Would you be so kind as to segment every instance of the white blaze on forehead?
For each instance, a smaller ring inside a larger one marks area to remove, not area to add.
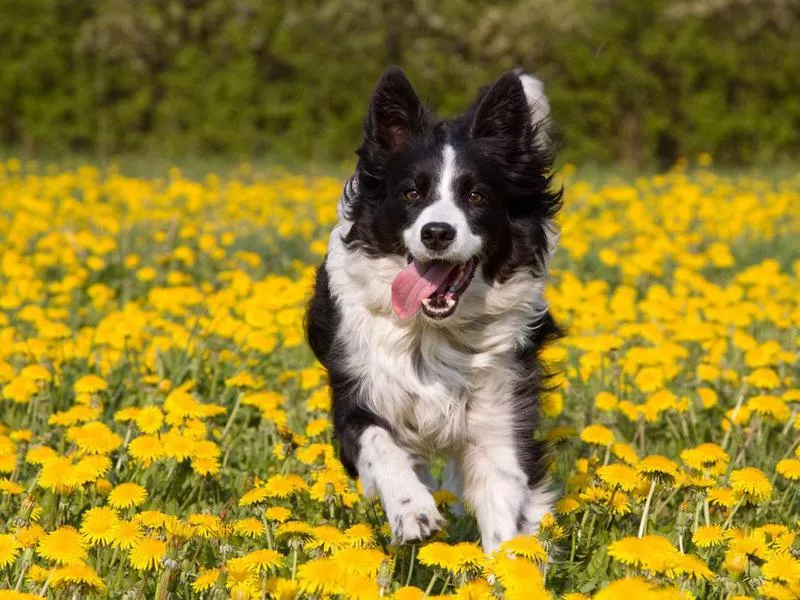
[[[404,231],[404,241],[414,257],[419,260],[431,260],[436,258],[458,262],[465,262],[476,254],[482,243],[481,238],[472,232],[465,212],[457,203],[455,184],[459,171],[455,149],[448,143],[443,150],[442,167],[436,187],[434,202],[425,208],[410,227]],[[427,223],[449,223],[456,231],[456,236],[452,244],[444,254],[434,256],[423,244],[421,238],[421,230]]]

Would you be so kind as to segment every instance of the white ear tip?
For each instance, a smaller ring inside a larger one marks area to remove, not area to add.
[[[541,80],[529,74],[518,71],[517,74],[523,87],[527,102],[530,108],[532,124],[540,127],[539,135],[537,135],[537,141],[542,147],[549,145],[549,138],[547,134],[547,120],[550,114],[550,108],[549,103],[544,91],[544,85]]]

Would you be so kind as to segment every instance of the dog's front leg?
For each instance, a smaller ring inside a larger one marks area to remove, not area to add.
[[[537,530],[539,521],[548,508],[543,502],[550,498],[537,487],[532,487],[529,473],[525,465],[537,460],[541,461],[543,457],[531,455],[541,451],[532,438],[532,424],[515,412],[510,402],[506,407],[495,396],[490,399],[473,398],[467,418],[467,439],[463,454],[464,496],[475,512],[481,534],[482,546],[485,552],[493,552],[505,541],[520,533],[533,533]],[[520,434],[526,430],[528,435]]]
[[[392,531],[394,544],[399,544],[427,538],[441,526],[443,519],[436,507],[434,499],[427,487],[421,482],[415,471],[415,464],[410,454],[398,445],[388,430],[380,426],[372,425],[363,430],[359,438],[359,449],[357,463],[357,470],[366,494],[379,496]]]

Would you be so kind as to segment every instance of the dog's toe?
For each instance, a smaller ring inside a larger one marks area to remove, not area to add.
[[[440,529],[444,523],[444,519],[436,508],[434,503],[429,505],[404,508],[392,521],[393,543],[400,544],[416,541],[422,541],[429,538]]]

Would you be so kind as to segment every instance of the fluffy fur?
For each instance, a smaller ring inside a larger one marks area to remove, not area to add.
[[[420,101],[402,71],[392,67],[382,76],[370,102],[356,173],[346,185],[339,205],[339,222],[331,233],[328,254],[318,271],[315,292],[307,314],[308,339],[315,354],[328,371],[333,397],[333,419],[343,464],[351,475],[360,477],[367,493],[380,497],[396,543],[424,539],[443,524],[427,485],[426,462],[435,453],[452,458],[447,470],[450,488],[460,491],[477,518],[484,549],[490,552],[517,533],[533,533],[551,501],[545,479],[547,467],[545,448],[532,436],[538,420],[539,395],[546,384],[546,371],[536,358],[545,343],[560,334],[542,298],[548,262],[558,240],[553,218],[560,205],[560,193],[550,190],[551,145],[548,129],[549,107],[539,80],[519,72],[507,73],[481,92],[473,106],[461,117],[439,121]],[[475,277],[459,297],[454,313],[441,320],[422,312],[402,321],[392,310],[392,282],[411,260],[477,264]],[[432,223],[448,227],[454,236],[441,247],[423,241],[423,226]]]

